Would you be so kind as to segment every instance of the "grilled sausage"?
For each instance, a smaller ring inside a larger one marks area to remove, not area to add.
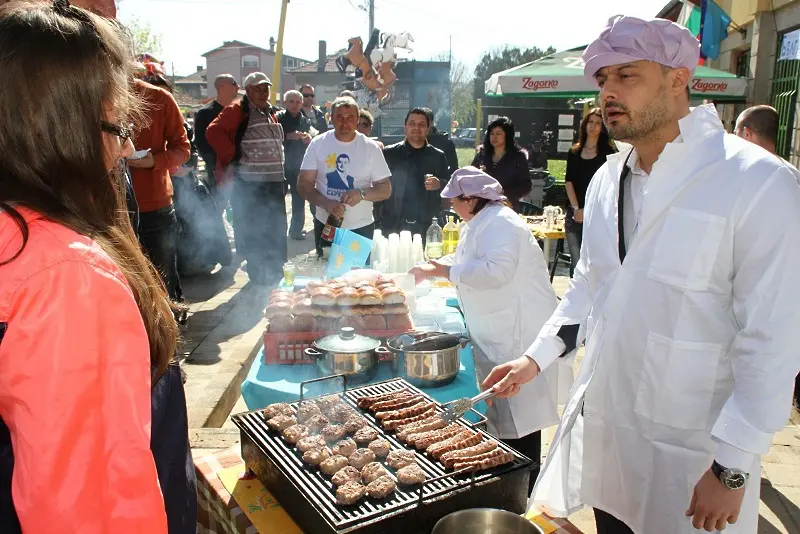
[[[473,435],[471,431],[461,428],[463,429],[453,436],[445,440],[437,442],[431,445],[426,448],[426,452],[433,455],[433,452],[452,444],[466,439]]]
[[[409,396],[376,403],[371,406],[370,410],[374,412],[382,412],[386,411],[388,412],[409,407],[424,401],[423,395],[409,395]]]
[[[428,452],[435,458],[439,459],[445,453],[471,447],[476,445],[481,442],[483,438],[480,434],[476,433],[467,438],[447,445],[436,447],[431,451]]]
[[[436,406],[436,404],[432,402],[427,403],[421,403],[405,408],[392,411],[378,412],[375,413],[375,417],[379,420],[383,421],[404,419],[416,416]]]
[[[382,425],[385,429],[390,431],[397,430],[398,428],[408,424],[423,420],[428,418],[435,414],[435,407],[430,407],[427,411],[423,412],[418,415],[402,419],[395,419],[386,421],[382,421]]]
[[[401,396],[410,394],[407,390],[403,389],[403,390],[386,393],[379,394],[375,395],[365,396],[357,398],[357,405],[361,408],[368,408],[374,404],[374,403],[384,401]]]
[[[490,452],[496,448],[497,448],[497,442],[490,440],[485,440],[474,446],[445,453],[438,459],[446,468],[450,468],[457,462],[463,462],[470,461],[471,458]]]
[[[454,432],[447,437],[454,435],[455,431],[460,431],[463,427],[456,424],[452,424],[448,425],[443,419],[439,418],[440,423],[431,423],[418,427],[411,427],[411,432],[407,433],[409,428],[405,426],[402,432],[406,433],[405,440],[409,445],[415,446],[418,441],[436,437],[440,435],[445,431]],[[397,437],[401,437],[399,433]]]
[[[410,445],[413,442],[410,439],[412,435],[417,435],[432,431],[438,430],[446,427],[447,423],[439,416],[437,415],[419,422],[406,425],[397,430],[397,438],[407,441]]]
[[[457,463],[453,466],[455,470],[460,470],[468,467],[471,470],[484,470],[493,468],[504,464],[514,462],[515,456],[511,453],[503,452],[502,449],[494,449],[496,450],[486,454],[499,453],[481,460],[475,460],[468,462]]]
[[[435,444],[448,440],[452,438],[464,430],[464,426],[453,424],[433,434],[423,437],[417,439],[414,444],[418,450],[425,450]]]

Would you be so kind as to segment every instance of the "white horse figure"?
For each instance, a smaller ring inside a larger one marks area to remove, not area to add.
[[[387,34],[383,40],[383,47],[373,49],[370,54],[370,62],[376,68],[381,63],[396,61],[396,56],[395,49],[398,48],[414,51],[409,47],[409,42],[414,42],[413,38],[407,31],[399,34]]]

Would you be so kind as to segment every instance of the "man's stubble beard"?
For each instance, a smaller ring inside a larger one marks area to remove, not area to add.
[[[642,111],[634,114],[628,110],[629,120],[627,124],[606,125],[612,139],[630,143],[643,140],[669,122],[670,114],[668,103],[668,95],[666,84],[662,84],[656,96],[648,104],[644,106]]]

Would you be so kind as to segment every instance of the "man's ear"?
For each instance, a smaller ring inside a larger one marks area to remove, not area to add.
[[[691,81],[691,75],[688,69],[684,67],[672,70],[673,77],[672,82],[672,90],[677,97],[677,95],[685,92]]]

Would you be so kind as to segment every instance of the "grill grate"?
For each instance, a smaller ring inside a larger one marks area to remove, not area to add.
[[[268,486],[274,486],[285,477],[331,527],[331,532],[352,532],[362,526],[410,511],[420,506],[428,507],[429,503],[468,491],[473,492],[482,487],[499,482],[506,474],[529,470],[534,462],[497,440],[500,448],[517,456],[514,462],[475,474],[465,474],[446,476],[449,472],[437,461],[418,451],[418,463],[432,482],[410,488],[399,485],[393,496],[383,500],[364,498],[357,505],[344,507],[335,502],[335,486],[315,467],[306,465],[301,459],[301,455],[277,433],[268,428],[260,412],[249,412],[233,416],[233,421],[241,430],[243,437],[243,454],[247,461],[250,454],[245,454],[245,445],[256,447],[273,465],[267,466],[267,472],[277,468],[281,476],[258,472],[258,467],[249,465]],[[400,378],[383,382],[345,391],[344,400],[365,417],[371,426],[390,442],[392,449],[409,450],[392,434],[386,433],[371,413],[356,406],[357,397],[407,389],[424,396],[429,402],[434,399]],[[495,439],[463,418],[456,421],[463,426],[482,433],[485,439]],[[270,487],[271,491],[280,493],[280,488]],[[442,406],[436,406],[439,413],[443,412]],[[250,451],[257,455],[259,451]]]

